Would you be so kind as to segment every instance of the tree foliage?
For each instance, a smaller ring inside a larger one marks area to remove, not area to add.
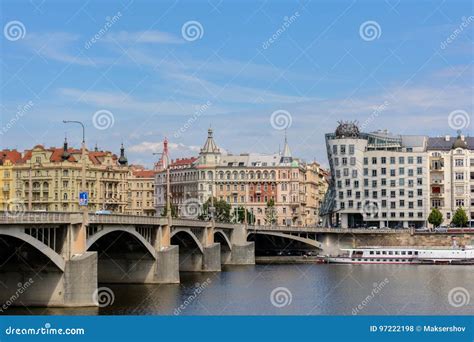
[[[452,221],[451,223],[457,227],[466,227],[469,221],[467,216],[466,213],[463,208],[459,207],[456,211],[452,219]]]
[[[223,200],[219,200],[214,197],[214,206],[215,210],[214,215],[215,221],[220,222],[229,223],[231,220],[231,205],[227,203],[227,202]],[[198,218],[202,220],[211,220],[211,197],[203,204],[202,213]]]
[[[428,218],[428,222],[434,226],[434,227],[438,227],[442,224],[443,220],[443,216],[441,212],[440,212],[438,208],[433,208]]]

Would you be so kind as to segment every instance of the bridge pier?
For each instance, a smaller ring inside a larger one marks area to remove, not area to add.
[[[232,233],[231,238],[232,247],[230,259],[226,264],[237,265],[255,265],[255,242],[247,242],[247,229],[245,226],[235,227]]]
[[[206,272],[221,272],[221,250],[220,243],[213,243],[209,245],[204,247],[203,247],[202,270]]]
[[[0,251],[0,280],[4,286],[0,294],[0,303],[4,304],[0,309],[3,310],[4,306],[34,306],[67,307],[96,306],[94,299],[94,294],[97,289],[97,253],[84,251],[85,242],[80,240],[86,236],[82,232],[82,224],[70,223],[71,224],[26,227],[28,226],[0,227],[0,233],[1,239],[4,244]]]
[[[165,247],[157,252],[156,268],[155,277],[157,283],[164,284],[180,283],[179,268],[179,246],[171,245],[172,246]]]

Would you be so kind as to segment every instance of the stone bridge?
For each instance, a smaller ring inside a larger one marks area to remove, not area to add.
[[[335,254],[343,248],[367,245],[450,245],[454,234],[416,234],[412,231],[320,228],[316,227],[250,226],[184,219],[170,219],[162,217],[115,215],[90,215],[83,213],[50,213],[29,212],[16,215],[0,212],[0,303],[11,302],[15,305],[60,306],[96,306],[94,298],[99,282],[120,283],[147,283],[156,284],[179,283],[180,271],[212,272],[220,271],[223,264],[255,264],[255,244],[248,241],[253,236],[266,236],[295,241],[311,247],[320,249],[322,254]],[[471,244],[473,235],[460,233],[456,237],[459,243]],[[32,288],[23,292],[26,283]]]
[[[98,282],[119,283],[179,283],[179,271],[221,271],[221,264],[255,264],[254,243],[246,241],[250,234],[265,234],[284,237],[304,242],[313,247],[319,246],[310,229],[289,230],[277,227],[252,227],[248,229],[242,224],[213,223],[205,221],[159,217],[117,215],[100,215],[79,213],[27,212],[18,214],[0,213],[0,284],[8,290],[0,292],[0,302],[9,300],[21,286],[31,279],[34,290],[28,291],[21,295],[23,305],[76,306],[98,305],[92,300]]]

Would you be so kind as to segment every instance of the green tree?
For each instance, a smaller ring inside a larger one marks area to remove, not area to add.
[[[176,206],[174,205],[172,205],[170,206],[171,210],[171,215],[173,218],[177,218],[178,216],[178,211]],[[163,210],[161,215],[162,217],[166,217],[167,215],[167,206],[165,206]]]
[[[229,223],[231,220],[231,205],[226,202],[227,201],[222,200],[218,200],[214,196],[214,206],[215,210],[214,217],[217,222],[222,222]],[[211,217],[211,211],[210,213],[211,205],[211,197],[203,205],[202,214],[198,218],[202,220],[209,220]]]
[[[245,211],[245,208],[241,206],[240,206],[234,210],[234,216],[236,220],[236,222],[240,223],[244,223],[245,219],[244,215]],[[247,210],[247,223],[252,226],[255,221],[255,217],[254,214],[250,211]]]
[[[439,227],[443,221],[443,216],[441,212],[436,208],[433,208],[428,218],[428,222],[434,226],[435,227]]]
[[[276,210],[275,207],[275,203],[273,198],[272,198],[267,202],[266,213],[266,223],[267,223],[271,225],[275,224],[277,220]]]
[[[466,227],[468,222],[468,218],[465,211],[464,211],[460,206],[456,211],[452,219],[452,221],[451,223],[457,227]]]

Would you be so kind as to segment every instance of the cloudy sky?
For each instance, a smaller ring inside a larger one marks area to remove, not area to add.
[[[209,125],[214,129],[217,143],[225,150],[234,153],[250,152],[275,153],[283,142],[285,126],[293,154],[307,160],[315,159],[326,165],[324,133],[334,131],[338,120],[358,120],[365,132],[386,128],[395,133],[437,135],[454,134],[460,126],[466,134],[473,134],[473,62],[474,12],[471,1],[239,1],[204,0],[159,2],[132,0],[94,2],[90,1],[6,0],[1,3],[1,65],[0,148],[28,148],[40,143],[46,146],[60,146],[66,133],[71,144],[78,147],[81,139],[80,126],[62,124],[62,119],[81,120],[86,124],[86,143],[117,152],[121,143],[125,143],[130,161],[150,165],[165,136],[169,138],[173,158],[195,155],[205,140]],[[458,118],[453,124],[453,117],[453,111]]]

